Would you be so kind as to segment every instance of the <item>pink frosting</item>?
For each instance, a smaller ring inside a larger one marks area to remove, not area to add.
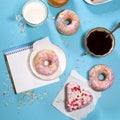
[[[59,32],[66,35],[70,35],[74,33],[78,30],[80,22],[79,19],[78,15],[74,12],[70,10],[65,10],[59,14],[56,21],[56,26]],[[67,25],[66,22],[67,21],[71,22],[70,23],[70,24]]]
[[[35,57],[34,60],[34,64],[36,71],[40,74],[48,76],[51,75],[57,71],[59,64],[59,62],[58,57],[54,51],[50,50],[41,50],[43,51],[39,51]],[[47,62],[47,64],[44,63]]]
[[[113,75],[112,69],[105,65],[101,64],[99,65],[98,65],[92,68],[89,73],[89,78],[90,82],[89,80],[90,85],[93,89],[97,91],[101,91],[106,89],[110,87],[112,85],[114,78],[114,73]],[[104,80],[100,80],[99,77],[100,74],[103,74],[104,76]]]
[[[92,94],[90,92],[80,88],[80,86],[75,82],[69,82],[66,86],[66,98],[65,103],[66,101],[66,107],[67,111],[70,111],[68,112],[82,108],[88,105],[92,102],[93,98]]]

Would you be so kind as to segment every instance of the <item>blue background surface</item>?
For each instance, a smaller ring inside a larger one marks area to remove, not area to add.
[[[54,108],[51,104],[54,100],[57,94],[61,89],[67,79],[69,75],[71,70],[74,69],[78,72],[83,76],[88,79],[88,72],[94,65],[99,64],[105,64],[109,66],[113,69],[115,77],[114,83],[111,88],[107,90],[102,92],[102,96],[99,100],[96,106],[94,111],[89,114],[84,120],[119,120],[120,114],[120,89],[120,38],[120,30],[117,30],[114,34],[116,41],[116,45],[114,51],[110,54],[105,57],[97,58],[90,55],[84,56],[82,55],[86,50],[84,46],[84,37],[86,33],[91,29],[95,27],[105,27],[112,30],[116,24],[120,21],[120,0],[113,0],[111,2],[97,6],[88,5],[82,0],[69,0],[68,4],[61,8],[54,8],[47,4],[47,0],[43,0],[46,4],[48,6],[49,12],[48,18],[44,24],[38,27],[34,28],[30,27],[26,25],[21,27],[21,21],[16,21],[15,16],[21,14],[22,7],[27,0],[2,0],[0,6],[0,120],[72,120]],[[16,95],[13,90],[11,86],[12,86],[11,80],[8,73],[4,58],[4,50],[10,48],[18,46],[26,43],[33,42],[37,40],[47,36],[50,38],[51,42],[59,46],[63,49],[66,54],[67,58],[67,65],[66,69],[64,73],[60,78],[60,82],[47,86],[33,90],[25,94],[20,94]],[[55,20],[53,19],[60,11],[66,9],[70,9],[74,11],[79,15],[80,19],[80,27],[78,31],[74,35],[70,36],[65,36],[58,33],[55,26]],[[21,31],[26,30],[23,32]]]

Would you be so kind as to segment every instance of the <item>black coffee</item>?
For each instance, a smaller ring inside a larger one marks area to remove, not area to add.
[[[103,55],[109,52],[112,47],[112,41],[113,41],[111,37],[110,36],[106,37],[108,33],[107,33],[104,31],[97,31],[97,30],[93,32],[88,36],[87,41],[87,46],[89,50],[93,53],[97,55]]]

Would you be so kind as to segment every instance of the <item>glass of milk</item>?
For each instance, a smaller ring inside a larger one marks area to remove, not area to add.
[[[26,3],[25,4],[23,7],[22,11],[22,15],[25,20],[27,24],[33,27],[35,27],[40,25],[46,20],[48,15],[48,11],[47,7],[44,2],[43,2],[39,0],[31,0]]]

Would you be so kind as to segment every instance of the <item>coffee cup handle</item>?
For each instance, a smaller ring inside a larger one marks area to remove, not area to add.
[[[86,55],[91,54],[89,53],[91,52],[87,51],[83,54]]]

